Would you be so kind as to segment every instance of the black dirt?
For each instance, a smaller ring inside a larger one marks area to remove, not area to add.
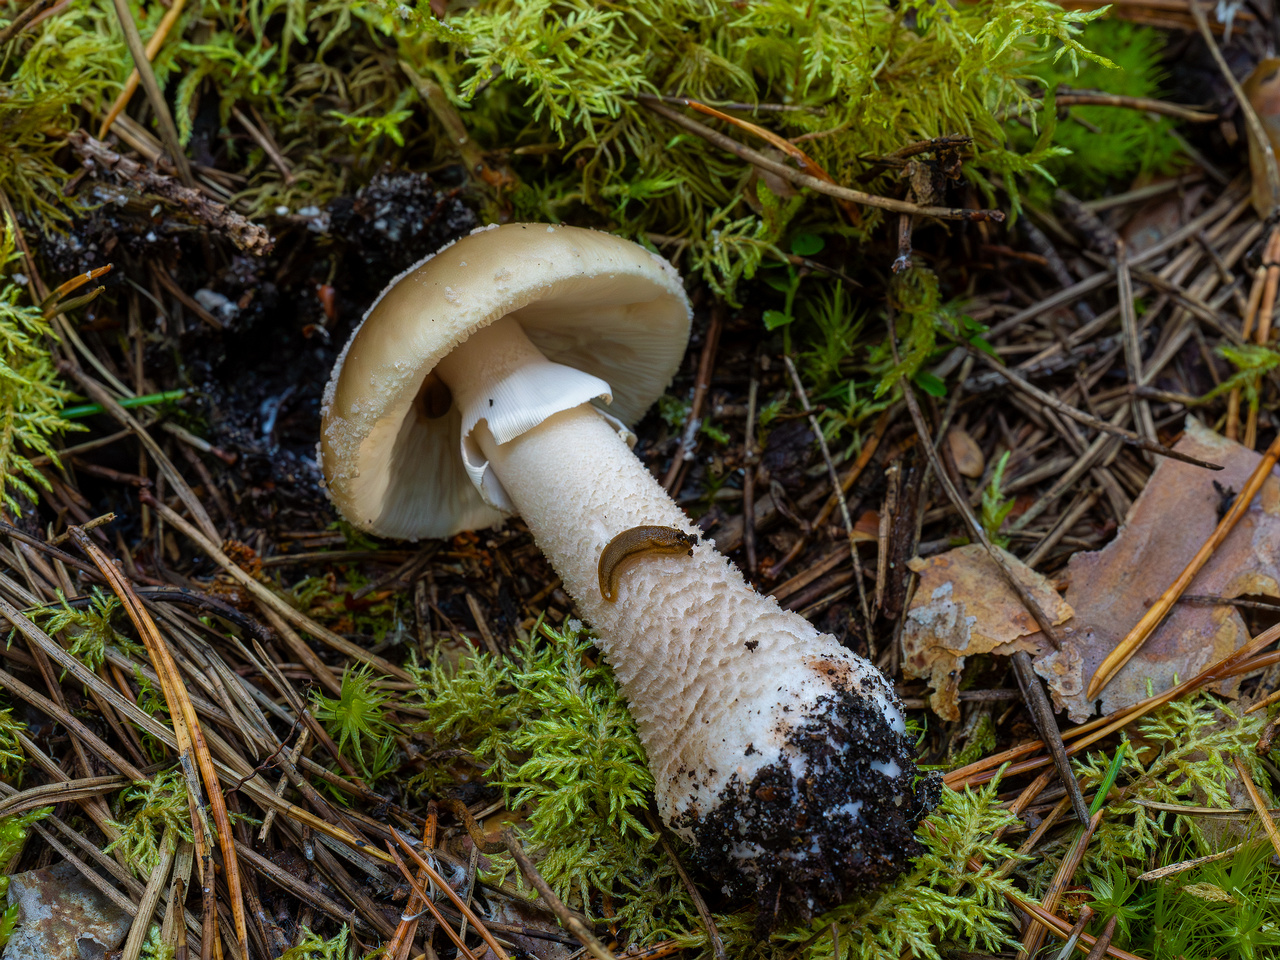
[[[337,198],[329,204],[330,231],[348,244],[353,257],[360,261],[361,269],[352,271],[352,279],[359,278],[367,290],[377,293],[396,276],[428,254],[474,229],[479,223],[475,213],[459,199],[460,188],[442,190],[426,173],[384,172],[377,175],[353,197]]]
[[[795,725],[787,743],[804,758],[807,775],[797,782],[788,763],[779,762],[762,769],[748,785],[735,777],[721,793],[719,805],[706,817],[672,826],[691,828],[695,838],[694,862],[724,884],[724,893],[733,898],[751,896],[758,901],[762,926],[771,927],[782,913],[806,918],[843,903],[856,891],[897,878],[921,851],[914,835],[916,825],[940,799],[941,781],[937,774],[918,775],[911,740],[890,727],[876,702],[854,684],[838,681],[834,694],[820,698],[810,713]],[[901,772],[896,776],[886,776],[871,764],[895,763]],[[761,851],[754,857],[732,856],[734,848]]]

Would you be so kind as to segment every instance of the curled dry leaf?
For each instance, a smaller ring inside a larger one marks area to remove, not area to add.
[[[982,477],[985,467],[985,458],[977,443],[967,431],[959,427],[954,427],[947,433],[947,442],[950,453],[960,474],[966,478],[975,479]]]
[[[916,558],[908,566],[921,577],[903,630],[904,670],[908,676],[927,678],[933,690],[930,706],[943,720],[959,720],[958,688],[966,657],[992,652],[1008,656],[1022,649],[1034,655],[1049,649],[1037,626],[982,545],[968,545],[924,560]],[[1054,590],[1049,582],[1010,554],[1005,554],[1016,574],[1057,626],[1072,617],[1072,609]]]

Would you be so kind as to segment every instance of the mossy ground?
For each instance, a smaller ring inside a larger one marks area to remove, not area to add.
[[[1169,121],[1102,106],[1043,112],[1044,88],[1060,84],[1154,97],[1162,81],[1161,34],[1037,0],[986,0],[980,3],[649,0],[620,5],[571,0],[488,0],[438,13],[438,4],[293,0],[189,3],[154,61],[185,150],[229,202],[279,236],[273,258],[255,263],[225,247],[209,253],[195,223],[101,176],[75,183],[67,133],[96,127],[131,67],[111,3],[71,0],[7,43],[0,65],[0,188],[17,217],[0,217],[0,487],[12,516],[62,522],[37,459],[76,439],[58,412],[73,399],[53,363],[72,346],[58,336],[16,241],[22,233],[50,287],[108,258],[120,262],[99,301],[70,315],[104,357],[124,370],[136,353],[138,382],[189,390],[170,420],[241,453],[240,473],[226,472],[226,530],[255,539],[246,560],[310,523],[313,543],[345,553],[310,576],[253,571],[321,623],[413,666],[413,691],[392,696],[362,670],[338,668],[341,690],[312,692],[312,713],[365,782],[417,810],[436,797],[495,802],[512,814],[552,888],[627,946],[662,943],[701,958],[715,955],[695,902],[672,861],[687,853],[651,817],[645,755],[611,673],[517,533],[495,549],[475,536],[445,544],[431,575],[469,585],[525,579],[548,619],[526,624],[510,595],[485,593],[494,648],[448,656],[412,625],[422,606],[466,618],[461,589],[442,602],[381,586],[361,563],[397,549],[327,525],[309,456],[320,384],[354,320],[397,269],[478,222],[520,218],[595,226],[627,235],[671,257],[705,298],[732,309],[742,353],[793,354],[835,452],[855,457],[906,381],[942,402],[958,385],[930,370],[955,345],[990,348],[965,305],[977,283],[957,261],[970,227],[920,224],[915,267],[890,279],[896,220],[866,207],[853,216],[831,200],[770,179],[646,109],[637,94],[689,97],[720,106],[794,140],[839,183],[930,204],[1044,206],[1060,184],[1084,196],[1179,168]],[[1142,871],[1216,851],[1222,832],[1141,802],[1235,806],[1233,757],[1244,757],[1264,792],[1270,774],[1252,749],[1266,718],[1202,694],[1169,706],[1136,727],[1105,817],[1065,899],[1068,919],[1087,897],[1102,917],[1119,916],[1117,944],[1148,958],[1275,955],[1280,924],[1275,868],[1260,843],[1162,882],[1137,880]],[[1073,836],[1067,829],[1024,857],[996,782],[945,796],[916,834],[925,853],[904,877],[800,926],[787,921],[761,941],[752,911],[709,888],[704,891],[729,957],[882,960],[1016,949],[1018,922],[1007,896],[1039,897]],[[138,747],[163,769],[111,799],[117,845],[144,877],[166,836],[189,838],[185,784],[164,747],[143,734]],[[110,648],[137,659],[142,652],[112,599],[74,607],[50,599],[35,619],[93,670]],[[212,292],[236,309],[240,325],[223,334],[169,328],[154,268],[192,291]],[[690,472],[691,511],[713,513],[740,466],[729,429],[708,420],[699,428],[711,453]],[[355,952],[355,938],[322,917],[282,956],[332,960]],[[137,554],[234,600],[235,587],[163,540]],[[641,429],[643,454],[686,427],[689,397],[672,393]],[[886,157],[914,141],[955,134],[973,137],[956,164],[927,153],[912,167]],[[8,785],[23,784],[22,718],[0,710],[0,761]],[[120,509],[122,542],[155,536],[133,495],[89,489],[96,504]],[[29,823],[40,811],[0,821],[0,861],[10,870],[31,853]],[[755,444],[770,453],[770,431],[793,415],[783,390],[760,400]],[[982,522],[997,536],[1013,502],[1001,493],[1003,466],[987,479]],[[1274,354],[1236,351],[1239,380],[1253,404]],[[522,882],[505,855],[492,855],[480,877],[491,886]],[[1086,786],[1102,779],[1115,745],[1084,756],[1077,768]],[[129,688],[146,711],[165,715],[156,686],[139,671]],[[990,720],[953,759],[958,764],[996,745]],[[143,37],[157,29],[164,6],[132,4]],[[152,112],[137,93],[131,122],[153,138]],[[162,956],[168,948],[153,936],[143,955]],[[864,282],[854,291],[823,264]],[[501,570],[519,550],[529,569]],[[895,362],[884,329],[900,338]]]

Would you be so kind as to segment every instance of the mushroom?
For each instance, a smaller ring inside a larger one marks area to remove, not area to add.
[[[353,525],[377,535],[409,539],[447,536],[520,514],[598,637],[632,709],[654,776],[658,808],[666,824],[694,846],[696,860],[735,893],[754,891],[772,914],[780,902],[808,912],[838,903],[859,887],[897,875],[916,851],[913,827],[937,798],[936,778],[918,778],[900,703],[876,668],[748,584],[734,565],[710,545],[631,451],[627,427],[661,394],[678,368],[687,342],[691,315],[680,278],[667,262],[634,243],[592,230],[541,224],[513,224],[479,229],[406,271],[377,299],[338,360],[324,398],[320,456],[332,502]]]

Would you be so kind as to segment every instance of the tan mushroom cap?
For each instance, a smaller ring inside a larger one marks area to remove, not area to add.
[[[509,224],[479,229],[406,271],[383,292],[341,353],[324,396],[319,456],[332,501],[353,525],[377,535],[407,539],[445,536],[494,524],[504,515],[483,501],[463,466],[459,443],[462,415],[451,401],[442,416],[438,381],[434,378],[436,410],[418,399],[435,365],[474,333],[504,316],[513,316],[547,359],[582,370],[611,385],[610,415],[632,424],[667,387],[683,356],[689,333],[690,311],[680,278],[666,261],[633,242],[589,229],[541,224]]]

